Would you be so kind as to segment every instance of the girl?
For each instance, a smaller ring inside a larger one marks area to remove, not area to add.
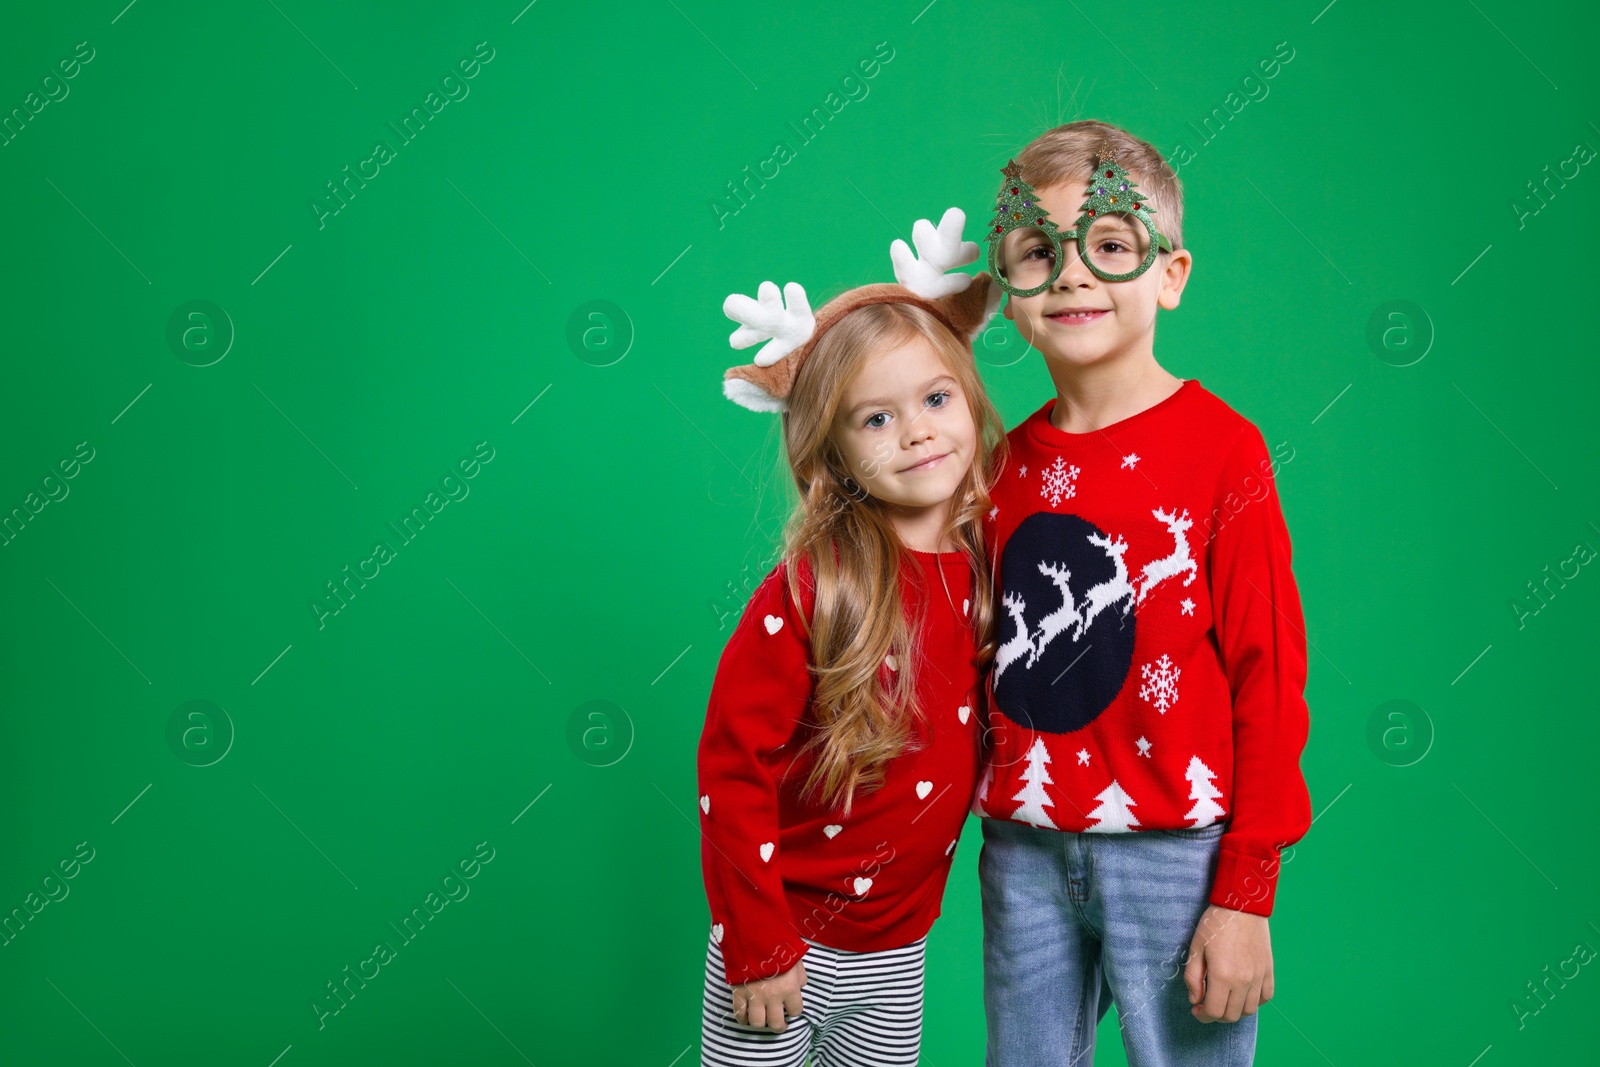
[[[916,1064],[920,1045],[925,935],[937,915],[953,852],[973,795],[980,747],[980,672],[994,655],[994,628],[981,527],[1005,436],[976,371],[970,343],[999,302],[990,277],[943,273],[978,257],[977,244],[960,240],[963,214],[952,207],[936,230],[923,219],[912,230],[920,260],[899,240],[890,249],[900,283],[849,290],[812,315],[801,286],[762,283],[758,300],[732,295],[723,310],[741,326],[730,339],[739,348],[767,341],[753,364],[728,370],[723,388],[730,399],[754,410],[781,412],[787,459],[800,495],[778,564],[755,591],[720,659],[698,756],[703,873],[712,916],[703,1002],[702,1063],[791,1065]]]

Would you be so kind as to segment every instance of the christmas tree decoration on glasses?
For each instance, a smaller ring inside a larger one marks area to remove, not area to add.
[[[1152,265],[1159,251],[1172,251],[1170,240],[1159,232],[1151,217],[1154,211],[1127,171],[1108,155],[1102,157],[1089,183],[1075,228],[1061,232],[1039,202],[1034,188],[1021,177],[1022,167],[1011,160],[1002,172],[1005,178],[988,238],[990,272],[1003,290],[1019,298],[1040,294],[1056,282],[1064,265],[1063,244],[1078,241],[1080,258],[1093,273],[1104,281],[1126,281],[1140,276]]]

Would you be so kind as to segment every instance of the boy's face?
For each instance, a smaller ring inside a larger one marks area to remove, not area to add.
[[[1058,278],[1047,290],[1030,297],[1008,296],[1003,314],[1016,323],[1024,339],[1051,361],[1084,367],[1139,354],[1152,356],[1156,308],[1176,309],[1193,259],[1188,251],[1160,252],[1145,273],[1128,281],[1108,282],[1091,272],[1078,255],[1078,241],[1063,241],[1064,262]],[[1037,189],[1037,201],[1061,229],[1070,229],[1077,222],[1090,176],[1087,171],[1069,180]]]

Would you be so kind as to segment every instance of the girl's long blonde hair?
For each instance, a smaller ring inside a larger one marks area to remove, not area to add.
[[[871,354],[920,337],[926,339],[959,384],[977,430],[978,453],[953,495],[947,532],[972,565],[971,615],[976,635],[980,671],[993,661],[996,625],[981,525],[995,473],[1003,463],[1006,444],[1003,425],[982,385],[971,348],[927,310],[905,303],[876,303],[847,314],[824,333],[800,367],[782,421],[787,457],[800,497],[785,531],[783,554],[793,603],[803,604],[795,561],[804,557],[813,576],[814,602],[809,632],[815,683],[813,699],[814,729],[801,751],[814,756],[802,792],[847,815],[856,793],[882,785],[886,764],[908,746],[911,718],[924,714],[916,698],[916,650],[911,644],[922,620],[907,620],[898,577],[911,560],[881,500],[848,490],[846,462],[830,435],[846,389]],[[880,682],[880,668],[891,653],[900,664],[887,690]]]

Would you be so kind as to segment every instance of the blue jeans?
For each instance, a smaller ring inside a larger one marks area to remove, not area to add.
[[[985,818],[979,866],[983,912],[987,1067],[1091,1067],[1096,1026],[1114,1000],[1130,1067],[1247,1067],[1253,1062],[1258,1015],[1243,1015],[1238,1022],[1201,1023],[1192,1016],[1182,973],[1199,919],[1207,907],[1223,823],[1197,829],[1120,833],[1071,833]]]

